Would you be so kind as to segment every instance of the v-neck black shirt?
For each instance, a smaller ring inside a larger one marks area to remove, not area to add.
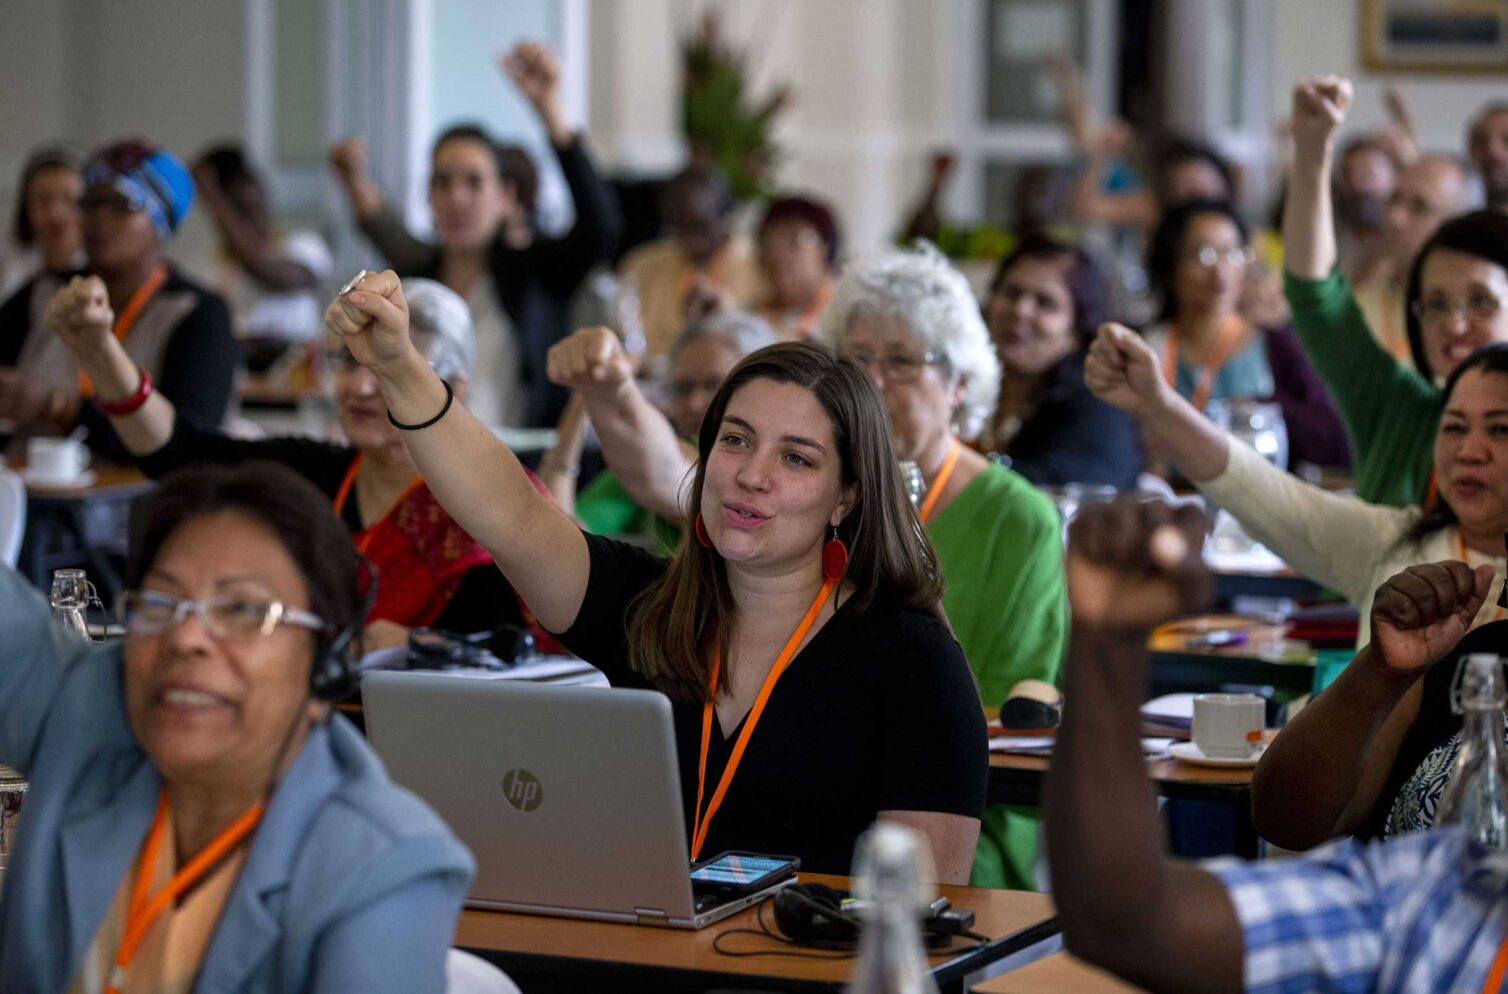
[[[982,705],[960,646],[938,618],[919,610],[872,608],[861,613],[841,607],[794,658],[772,692],[700,854],[703,859],[729,849],[800,857],[805,870],[848,874],[856,840],[882,810],[912,810],[981,817],[985,804],[988,752]],[[615,687],[651,688],[651,684],[628,665],[627,614],[631,601],[663,574],[668,564],[641,549],[587,534],[591,565],[588,589],[576,620],[559,638],[570,649],[602,670]],[[688,840],[695,803],[703,705],[672,702]],[[715,789],[746,718],[726,738],[714,712],[707,761],[705,803]]]

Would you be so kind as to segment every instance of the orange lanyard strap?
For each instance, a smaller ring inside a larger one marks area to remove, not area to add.
[[[147,305],[155,296],[165,282],[168,274],[168,266],[163,262],[157,266],[133,293],[112,326],[112,335],[118,342],[123,342]],[[81,394],[86,397],[93,396],[93,388],[91,379],[81,371],[79,375],[79,385]]]
[[[386,509],[381,517],[363,530],[361,536],[356,542],[357,550],[365,555],[378,525],[418,487],[423,484],[422,475],[416,474],[399,497]],[[333,500],[333,510],[337,517],[341,516],[346,502],[352,491],[361,466],[364,460],[364,453],[358,453],[348,468]]]
[[[1190,401],[1196,409],[1203,411],[1210,399],[1216,378],[1230,358],[1241,336],[1244,324],[1238,316],[1232,315],[1223,322],[1216,345],[1209,359],[1202,369]],[[1176,330],[1170,326],[1164,342],[1163,369],[1166,382],[1176,390],[1177,384],[1177,357],[1178,347]]]
[[[937,475],[928,490],[918,513],[921,522],[927,523],[954,469],[961,450],[961,443],[955,437],[951,442],[948,453]]]
[[[1508,967],[1508,938],[1505,939],[1499,948],[1491,966],[1485,982],[1482,988],[1482,994],[1500,994]]]
[[[124,939],[118,948],[104,994],[118,994],[126,971],[134,960],[139,946],[163,911],[189,889],[200,882],[228,855],[244,841],[261,820],[263,805],[258,803],[241,815],[154,895],[147,895],[166,831],[168,806],[165,789],[160,795],[155,817],[137,867],[128,912]]]
[[[785,645],[768,674],[729,757],[717,786],[703,813],[706,768],[720,666],[720,653],[715,651],[709,681],[710,696],[704,706],[698,773],[698,789],[694,817],[691,859],[698,859],[713,818],[724,800],[749,741],[775,686],[808,633],[835,586],[836,581],[826,580],[806,614]]]

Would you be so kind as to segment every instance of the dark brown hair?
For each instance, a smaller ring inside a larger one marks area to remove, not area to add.
[[[836,531],[851,552],[843,583],[853,591],[842,608],[858,612],[878,604],[892,610],[911,608],[940,613],[943,582],[935,553],[902,486],[883,403],[870,375],[856,361],[837,357],[828,347],[810,342],[790,342],[770,346],[748,355],[727,377],[708,408],[701,427],[687,518],[693,521],[701,502],[708,454],[713,450],[731,396],[748,383],[762,379],[808,389],[829,416],[840,461],[842,483],[855,488],[856,502]],[[723,560],[713,548],[703,547],[686,527],[665,575],[630,604],[628,641],[631,666],[674,700],[699,703],[713,696],[707,682],[714,650],[725,659],[735,611]],[[721,668],[717,690],[728,688],[728,669]]]

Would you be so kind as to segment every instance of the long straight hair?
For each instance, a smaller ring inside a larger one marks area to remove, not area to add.
[[[749,355],[733,369],[714,397],[702,422],[687,519],[693,523],[701,505],[708,454],[713,451],[729,400],[741,387],[761,379],[808,389],[829,417],[841,466],[842,484],[854,487],[855,503],[836,531],[851,552],[843,582],[853,590],[843,609],[861,611],[879,603],[891,609],[915,608],[941,615],[943,582],[934,551],[903,488],[882,400],[868,372],[851,359],[840,359],[828,348],[808,341],[772,345]],[[725,563],[715,549],[702,546],[687,526],[664,575],[629,606],[628,645],[631,666],[675,701],[704,702],[728,687],[728,667],[721,667],[717,687],[709,686],[713,652],[727,659],[729,635],[737,618]]]

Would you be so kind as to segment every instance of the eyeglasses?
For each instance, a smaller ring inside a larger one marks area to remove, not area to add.
[[[938,351],[928,351],[912,354],[895,353],[883,356],[877,356],[857,350],[844,350],[841,355],[858,363],[873,372],[877,370],[887,381],[894,383],[911,383],[919,378],[923,369],[929,365],[938,365],[946,362],[945,354]]]
[[[147,207],[144,201],[112,189],[89,193],[79,199],[79,204],[81,211],[102,210],[117,214],[127,214],[142,211]]]
[[[1212,245],[1205,244],[1198,247],[1186,255],[1186,260],[1195,262],[1203,268],[1213,269],[1223,261],[1234,268],[1250,264],[1254,258],[1254,253],[1250,247],[1243,246],[1222,250]]]
[[[1444,323],[1460,312],[1469,320],[1487,321],[1496,316],[1505,304],[1504,299],[1485,291],[1473,291],[1462,304],[1442,296],[1413,301],[1411,311],[1421,323],[1430,324]]]
[[[192,613],[210,634],[220,639],[240,639],[269,635],[279,624],[323,632],[329,627],[323,620],[309,612],[290,607],[275,599],[237,595],[218,595],[196,600],[181,599],[158,591],[128,591],[123,595],[118,608],[120,621],[130,635],[160,635]]]

